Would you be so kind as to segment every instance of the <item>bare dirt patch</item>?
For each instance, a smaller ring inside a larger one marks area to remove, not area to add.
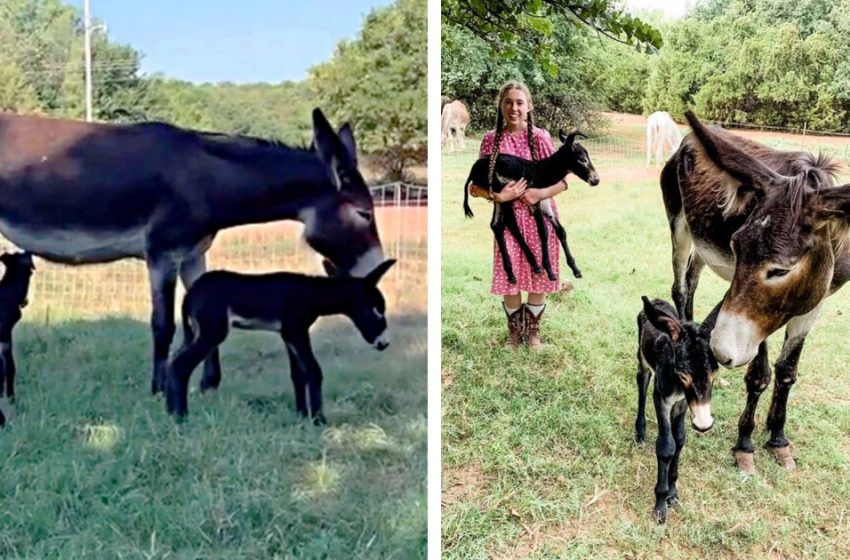
[[[466,465],[456,468],[444,468],[442,473],[443,487],[441,503],[445,507],[460,503],[479,502],[484,495],[492,480],[491,476],[487,475],[479,465]]]

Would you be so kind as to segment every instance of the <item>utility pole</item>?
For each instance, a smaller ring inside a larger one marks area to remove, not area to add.
[[[92,122],[92,79],[91,56],[91,36],[92,28],[91,24],[89,0],[84,0],[84,18],[85,40],[85,91],[86,113],[86,122]]]

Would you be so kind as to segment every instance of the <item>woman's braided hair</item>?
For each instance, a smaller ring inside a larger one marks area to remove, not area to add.
[[[517,89],[521,91],[525,94],[529,107],[529,112],[527,116],[528,130],[528,141],[530,153],[533,161],[538,159],[538,154],[537,143],[533,131],[533,119],[531,110],[532,104],[530,91],[524,83],[514,80],[506,83],[500,88],[497,103],[497,114],[495,134],[493,147],[489,158],[488,187],[491,200],[493,196],[493,191],[492,191],[497,158],[504,130],[504,118],[501,108],[501,104],[506,93],[513,89]]]

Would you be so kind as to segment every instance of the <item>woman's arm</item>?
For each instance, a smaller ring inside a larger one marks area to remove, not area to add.
[[[525,178],[508,183],[500,192],[493,192],[493,196],[492,200],[496,202],[508,202],[521,197],[528,192]],[[489,190],[474,184],[470,184],[469,190],[471,195],[490,199],[490,195]]]
[[[533,205],[547,198],[553,197],[567,190],[569,188],[565,177],[557,183],[548,187],[537,189],[528,189],[522,197],[523,202],[528,205]]]

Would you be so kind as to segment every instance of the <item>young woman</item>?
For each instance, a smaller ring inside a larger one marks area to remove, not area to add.
[[[517,282],[513,285],[508,282],[497,247],[494,242],[493,277],[491,292],[504,298],[503,305],[508,321],[507,348],[518,348],[525,339],[530,349],[541,349],[540,328],[547,293],[557,292],[560,288],[560,279],[550,281],[545,273],[534,274],[525,256],[510,233],[505,232],[506,244]],[[548,131],[533,126],[531,94],[524,83],[511,80],[499,90],[496,128],[485,134],[481,144],[480,157],[491,157],[491,175],[498,152],[535,160],[547,157],[556,151]],[[491,195],[494,202],[512,202],[521,234],[540,263],[543,250],[548,250],[554,271],[559,276],[559,244],[552,228],[548,228],[548,243],[542,248],[536,225],[527,207],[565,191],[568,184],[565,178],[555,184],[544,188],[528,189],[524,179],[510,183],[498,193]],[[488,185],[470,185],[470,195],[490,198]],[[523,303],[522,292],[527,292],[527,303]]]

